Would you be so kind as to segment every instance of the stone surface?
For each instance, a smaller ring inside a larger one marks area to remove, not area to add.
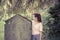
[[[10,19],[6,21],[5,28],[5,40],[31,40],[31,21],[20,15],[16,15]]]

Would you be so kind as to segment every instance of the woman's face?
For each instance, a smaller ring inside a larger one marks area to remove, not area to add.
[[[36,21],[37,21],[37,16],[36,18],[34,14],[33,16],[33,20]]]

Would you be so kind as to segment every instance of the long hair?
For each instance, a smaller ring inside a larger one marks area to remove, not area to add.
[[[32,14],[36,17],[38,22],[42,22],[41,17],[42,16],[38,13],[37,13]]]

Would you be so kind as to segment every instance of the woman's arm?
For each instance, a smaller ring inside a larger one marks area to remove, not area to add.
[[[42,40],[42,37],[43,27],[42,23],[40,23],[40,40]]]
[[[42,31],[40,31],[40,40],[42,40]]]

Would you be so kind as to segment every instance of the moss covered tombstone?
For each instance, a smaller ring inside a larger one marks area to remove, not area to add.
[[[31,21],[20,15],[16,15],[10,19],[6,21],[5,28],[5,40],[31,40]]]

